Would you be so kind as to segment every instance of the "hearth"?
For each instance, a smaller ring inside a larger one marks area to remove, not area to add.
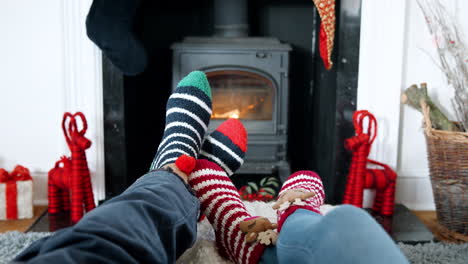
[[[219,124],[228,118],[240,118],[248,132],[248,149],[243,167],[237,173],[242,174],[269,174],[278,173],[282,181],[291,173],[287,155],[288,139],[288,106],[289,84],[288,78],[290,45],[282,43],[277,38],[247,37],[248,26],[246,22],[247,0],[215,0],[215,37],[186,37],[182,42],[173,44],[173,81],[172,86],[174,90],[179,80],[193,70],[200,70],[206,73],[212,89],[213,103],[213,113],[209,128],[209,132],[213,131]]]

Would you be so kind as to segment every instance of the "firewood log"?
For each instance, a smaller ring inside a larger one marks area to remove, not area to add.
[[[444,114],[433,102],[430,98],[427,92],[427,83],[422,83],[419,89],[417,85],[412,85],[403,92],[401,99],[402,103],[406,104],[416,109],[422,113],[421,105],[421,101],[424,101],[430,108],[430,118],[434,128],[436,129],[450,131],[460,131],[460,128],[454,123],[449,120]]]

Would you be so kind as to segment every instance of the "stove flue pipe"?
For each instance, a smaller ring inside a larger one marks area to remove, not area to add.
[[[248,20],[248,11],[247,7],[248,3],[248,0],[214,0],[214,14],[215,30],[214,35],[217,37],[236,38],[243,37],[247,37],[249,29]]]

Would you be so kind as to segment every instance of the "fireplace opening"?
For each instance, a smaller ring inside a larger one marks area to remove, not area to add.
[[[217,71],[207,72],[207,76],[212,90],[213,106],[212,119],[219,119],[234,118],[244,120],[272,120],[273,116],[273,108],[275,93],[275,89],[272,81],[263,76],[252,72],[237,70],[221,70]]]

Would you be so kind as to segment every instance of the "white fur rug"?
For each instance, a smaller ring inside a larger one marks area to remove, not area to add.
[[[206,218],[202,222],[198,223],[197,238],[195,245],[184,253],[177,261],[178,264],[202,264],[200,263],[227,264],[233,263],[223,258],[218,254],[215,243],[215,236],[213,228]],[[276,223],[277,221],[275,212],[272,208],[273,202],[269,203],[254,201],[256,202],[245,202],[246,207],[251,215],[263,216],[268,218],[271,222]],[[321,208],[322,213],[325,214],[334,208],[330,205],[323,205]]]

